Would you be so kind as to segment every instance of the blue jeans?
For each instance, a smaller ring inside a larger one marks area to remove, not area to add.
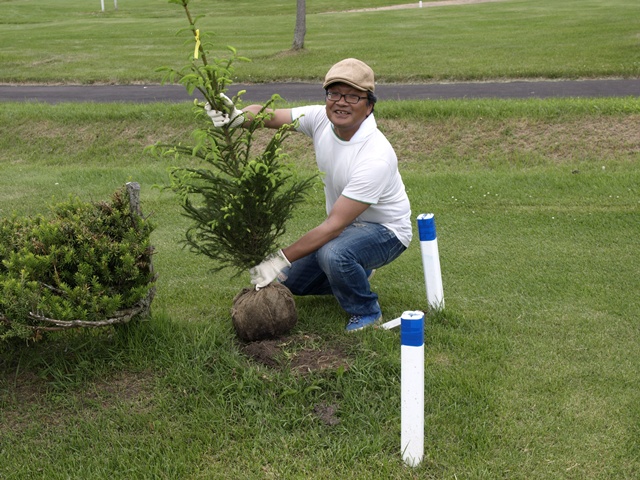
[[[381,314],[377,294],[371,291],[368,277],[371,271],[389,263],[399,256],[406,248],[397,238],[394,233],[380,224],[364,222],[358,222],[350,225],[336,238],[326,244],[316,251],[292,263],[291,267],[284,270],[282,278],[287,277],[282,283],[295,295],[334,295],[343,309],[351,315],[362,315]]]

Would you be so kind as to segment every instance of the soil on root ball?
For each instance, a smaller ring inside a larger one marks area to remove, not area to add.
[[[277,337],[286,334],[297,324],[298,318],[294,299],[292,293],[283,285],[274,283],[258,290],[251,288],[245,288],[234,297],[231,313],[233,326],[239,338],[244,341],[249,342]]]

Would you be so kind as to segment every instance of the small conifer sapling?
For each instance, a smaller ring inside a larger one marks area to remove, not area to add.
[[[181,83],[190,95],[197,90],[204,100],[194,99],[194,114],[203,126],[192,132],[193,144],[157,144],[150,148],[157,153],[185,160],[183,165],[170,168],[170,187],[179,197],[184,213],[192,222],[186,232],[184,241],[191,251],[213,259],[213,270],[229,268],[238,275],[256,265],[275,250],[296,205],[303,201],[306,192],[314,183],[315,177],[299,178],[286,162],[287,157],[282,145],[297,123],[285,125],[276,131],[261,152],[253,154],[257,130],[262,128],[271,114],[266,111],[281,97],[274,95],[247,126],[214,127],[204,109],[207,104],[213,109],[230,113],[230,107],[220,99],[232,82],[235,61],[248,61],[229,46],[226,57],[214,57],[209,53],[212,46],[206,33],[201,32],[189,10],[189,0],[168,0],[183,7],[189,23],[189,64],[179,70],[169,67],[158,69],[164,73],[163,82]],[[280,335],[290,330],[298,320],[291,293],[282,285],[274,284],[258,291],[252,288],[243,289],[234,300],[232,319],[236,332],[241,339],[249,341]],[[240,104],[243,90],[232,98],[233,105]]]

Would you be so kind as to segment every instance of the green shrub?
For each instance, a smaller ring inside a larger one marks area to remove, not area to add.
[[[22,218],[15,215],[0,221],[0,341],[12,337],[28,338],[37,337],[40,331],[90,326],[100,326],[127,321],[134,316],[147,310],[154,293],[154,275],[151,264],[153,248],[150,244],[151,224],[133,210],[125,187],[114,192],[110,202],[85,203],[72,196],[68,201],[50,207],[50,219],[42,215]]]

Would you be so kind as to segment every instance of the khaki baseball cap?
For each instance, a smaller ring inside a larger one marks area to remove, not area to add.
[[[354,58],[347,58],[333,65],[326,75],[322,88],[326,89],[329,85],[340,82],[351,86],[359,90],[374,92],[375,88],[374,72],[366,63]]]

